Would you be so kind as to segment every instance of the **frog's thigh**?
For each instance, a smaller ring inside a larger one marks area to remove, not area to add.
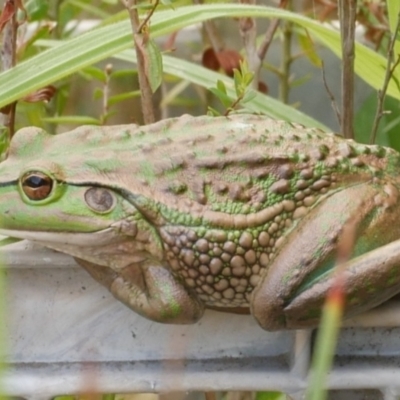
[[[321,311],[327,292],[335,279],[330,275],[323,275],[324,269],[329,270],[335,263],[337,242],[345,224],[356,223],[356,235],[360,235],[373,218],[368,219],[377,208],[376,201],[377,190],[367,184],[361,184],[334,194],[325,200],[308,214],[288,237],[252,295],[251,311],[262,327],[268,330],[291,329],[316,326],[319,321]],[[398,246],[389,252],[387,246],[379,248],[347,262],[344,271],[345,282],[346,302],[345,317],[378,305],[400,291],[398,267],[400,266],[400,243],[394,242],[388,246]],[[377,293],[370,294],[369,291],[380,282]]]
[[[150,261],[129,265],[122,270],[117,272],[110,268],[97,265],[81,259],[76,259],[78,263],[82,266],[99,282],[109,289],[115,297],[137,313],[147,318],[158,322],[182,324],[193,323],[200,319],[204,311],[204,305],[195,293],[189,293],[183,285],[178,281],[174,277],[167,268]]]

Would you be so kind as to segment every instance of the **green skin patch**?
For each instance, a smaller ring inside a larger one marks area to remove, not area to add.
[[[51,247],[75,256],[80,264],[119,299],[139,314],[156,321],[175,323],[192,323],[200,318],[205,306],[226,310],[249,309],[263,328],[270,330],[317,325],[324,298],[332,283],[340,238],[347,224],[355,222],[355,236],[350,259],[346,268],[351,283],[345,289],[349,299],[345,315],[351,315],[385,300],[400,289],[397,259],[388,259],[383,246],[400,239],[399,154],[388,148],[363,145],[314,130],[270,120],[262,116],[234,115],[227,118],[185,117],[163,121],[148,126],[82,127],[56,137],[36,128],[27,128],[18,132],[12,140],[8,159],[0,165],[0,230],[9,235],[33,238]],[[74,242],[70,237],[85,233]],[[58,237],[52,244],[51,233]]]
[[[1,187],[2,209],[5,210],[1,218],[1,226],[3,229],[18,230],[32,230],[33,228],[31,220],[40,221],[40,226],[37,226],[37,230],[41,230],[45,227],[54,232],[94,232],[109,227],[113,222],[125,219],[127,216],[124,210],[123,204],[125,200],[117,197],[117,201],[110,213],[100,214],[90,209],[85,202],[84,197],[84,193],[89,187],[70,186],[66,184],[62,184],[62,194],[54,197],[53,201],[46,201],[42,204],[32,201],[21,195],[16,195],[16,184]],[[69,217],[74,214],[74,218]]]

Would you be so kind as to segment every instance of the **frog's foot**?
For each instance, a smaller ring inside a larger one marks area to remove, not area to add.
[[[267,330],[290,329],[316,327],[320,321],[322,308],[327,294],[336,281],[335,269],[337,254],[343,229],[351,223],[355,230],[353,252],[362,255],[354,257],[340,266],[345,297],[344,318],[348,317],[377,306],[400,291],[400,240],[386,235],[388,220],[395,224],[396,212],[392,208],[377,204],[377,191],[370,185],[365,184],[334,194],[311,212],[287,239],[285,244],[270,265],[267,272],[252,294],[251,311],[261,326]],[[376,241],[383,237],[390,243],[380,247]],[[363,251],[379,247],[368,252]]]
[[[204,305],[195,293],[189,292],[170,272],[167,268],[150,261],[132,264],[117,272],[110,268],[94,264],[90,262],[80,259],[75,260],[88,271],[90,275],[103,285],[108,288],[115,297],[137,313],[151,320],[164,323],[187,324],[194,323],[202,317],[204,310]]]
[[[345,317],[350,317],[372,308],[391,298],[400,291],[400,240],[399,240],[351,260],[340,266],[340,283],[345,294]],[[327,294],[337,278],[336,273],[331,275],[296,295],[290,302],[281,302],[281,308],[272,311],[269,316],[273,316],[279,310],[281,316],[274,321],[268,320],[264,328],[270,330],[286,328],[293,329],[317,326],[320,320],[321,312]],[[275,299],[275,306],[278,302],[282,299]],[[267,311],[264,306],[262,311]]]

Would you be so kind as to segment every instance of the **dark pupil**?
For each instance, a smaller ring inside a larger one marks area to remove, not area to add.
[[[48,186],[48,181],[38,176],[31,176],[25,180],[25,185],[32,188],[38,188],[44,186]]]

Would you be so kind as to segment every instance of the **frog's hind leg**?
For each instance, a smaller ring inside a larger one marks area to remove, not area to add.
[[[262,279],[252,293],[251,304],[251,311],[261,326],[266,330],[293,329],[318,326],[321,315],[321,310],[327,294],[335,279],[334,271],[341,235],[347,224],[354,224],[355,231],[352,258],[342,266],[345,297],[345,305],[344,316],[347,317],[371,308],[385,301],[400,291],[400,233],[396,219],[399,211],[397,201],[391,201],[386,191],[365,183],[335,193],[318,204],[299,222],[293,232],[286,238]]]

